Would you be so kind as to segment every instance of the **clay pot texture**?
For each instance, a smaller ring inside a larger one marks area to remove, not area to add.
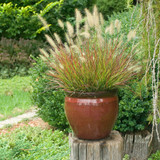
[[[68,120],[73,131],[75,135],[76,136],[81,139],[92,140],[96,140],[106,138],[110,133],[113,127],[117,117],[118,113],[118,97],[116,95],[112,96],[99,98],[79,98],[66,96],[65,99],[65,112]]]

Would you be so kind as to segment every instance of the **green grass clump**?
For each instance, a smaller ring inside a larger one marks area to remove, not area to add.
[[[160,160],[160,151],[159,149],[156,153],[152,154],[148,160]]]
[[[32,91],[31,84],[30,86],[31,81],[31,77],[30,76],[24,77],[22,77],[16,76],[10,79],[0,79],[0,94],[4,94],[9,91],[13,91],[12,92],[16,90],[26,91],[29,90],[27,91]]]
[[[66,135],[65,136],[63,132],[56,130],[54,132],[51,130],[42,130],[41,128],[37,127],[31,128],[33,127],[24,127],[23,129],[21,128],[17,129],[10,134],[11,133],[8,133],[4,135],[0,135],[0,160],[25,160],[53,160],[51,159],[58,160],[69,160],[69,148],[68,139]]]
[[[31,78],[29,77],[15,77],[11,79],[0,79],[0,120],[3,120],[10,117],[16,116],[23,113],[31,108],[32,104],[32,102],[30,96],[30,92],[32,92],[32,87],[30,86]]]

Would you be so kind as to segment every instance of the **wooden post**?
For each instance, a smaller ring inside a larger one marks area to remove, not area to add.
[[[109,137],[105,139],[99,140],[83,140],[79,139],[71,134],[70,134],[69,138],[71,150],[70,159],[73,160],[122,160],[123,156],[123,139],[119,133],[120,132],[114,131],[112,131]]]
[[[160,141],[158,141],[158,138],[155,127],[154,129],[154,133],[153,142],[153,152],[157,152],[155,151],[160,150]],[[160,124],[158,124],[158,132],[160,135]]]
[[[152,151],[152,140],[150,144],[151,137],[151,134],[147,131],[146,131],[142,133],[126,134],[124,137],[124,154],[128,154],[130,156],[130,160],[147,160]]]

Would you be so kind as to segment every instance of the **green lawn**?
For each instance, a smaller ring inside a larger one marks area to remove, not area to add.
[[[16,116],[25,112],[31,108],[32,106],[32,104],[30,94],[32,92],[32,88],[30,84],[31,82],[31,77],[19,77],[17,76],[11,79],[0,79],[0,120],[3,120],[10,117]]]

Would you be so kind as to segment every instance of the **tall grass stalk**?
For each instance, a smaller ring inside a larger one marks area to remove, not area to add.
[[[158,119],[160,119],[160,112],[158,106],[158,98],[159,94],[158,87],[159,89],[160,69],[160,37],[158,32],[158,28],[159,29],[157,25],[158,25],[155,12],[154,8],[155,2],[154,0],[148,0],[146,1],[142,1],[142,6],[144,14],[144,21],[146,22],[144,27],[147,34],[147,47],[148,59],[148,63],[146,66],[146,78],[148,74],[150,70],[151,71],[152,85],[153,106],[153,113],[152,132],[152,136],[151,141],[153,137],[154,130],[155,128],[157,135],[158,139],[160,142],[160,137],[158,131]]]
[[[64,25],[66,25],[67,30],[65,34],[66,36],[66,43],[62,43],[60,38],[55,32],[54,37],[54,41],[50,36],[46,35],[47,40],[52,47],[47,51],[41,48],[41,57],[48,65],[51,70],[47,73],[52,76],[52,80],[55,86],[63,89],[67,91],[80,92],[89,92],[106,91],[114,89],[124,85],[131,79],[140,71],[140,67],[134,59],[134,55],[136,54],[136,46],[133,46],[132,49],[128,50],[129,47],[131,47],[129,42],[134,40],[136,34],[135,30],[131,30],[127,35],[128,41],[123,41],[124,37],[120,35],[121,23],[119,20],[113,22],[103,30],[104,21],[102,14],[99,13],[95,6],[92,13],[86,9],[85,10],[86,16],[83,17],[80,12],[76,8],[76,27],[72,26],[69,22],[64,23],[59,20],[59,24],[64,30]]]

